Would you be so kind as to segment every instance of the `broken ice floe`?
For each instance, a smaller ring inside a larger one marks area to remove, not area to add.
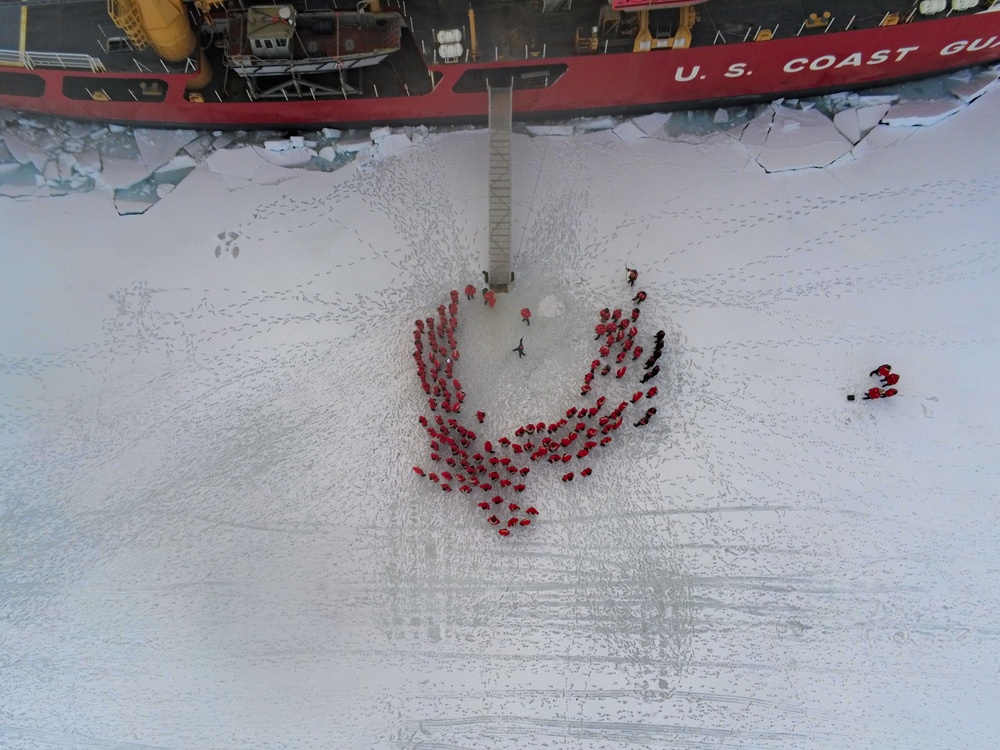
[[[756,154],[756,160],[768,173],[798,169],[826,167],[850,151],[854,143],[844,137],[829,118],[815,108],[803,110],[777,106],[773,108],[773,116],[768,127],[752,134],[751,144],[743,140],[744,145],[751,145]]]
[[[935,100],[920,102],[903,102],[892,106],[882,118],[881,122],[892,127],[904,127],[927,126],[933,125],[949,117],[964,108],[965,104],[959,100]]]
[[[527,133],[534,136],[553,136],[568,137],[573,135],[575,131],[573,124],[532,124],[525,127]]]
[[[834,115],[833,121],[835,126],[851,143],[856,144],[870,132],[873,128],[877,126],[889,108],[890,104],[875,104],[877,105],[842,110]]]
[[[996,86],[1000,73],[991,70],[981,73],[966,80],[955,80],[953,84],[949,86],[949,91],[963,102],[968,104],[991,90]]]
[[[646,138],[647,134],[633,121],[627,120],[615,126],[611,131],[621,140],[627,142],[632,142]]]

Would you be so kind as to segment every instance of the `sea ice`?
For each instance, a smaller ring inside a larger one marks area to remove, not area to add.
[[[840,133],[852,143],[856,144],[862,137],[856,109],[845,109],[835,114],[833,120],[834,124]]]
[[[254,175],[261,166],[266,163],[258,151],[251,146],[217,150],[207,157],[204,163],[211,170],[227,178],[234,178],[238,180],[249,181],[253,180]]]
[[[270,164],[281,167],[300,167],[309,163],[316,153],[312,148],[290,146],[287,150],[272,150],[267,148],[253,147],[258,156]]]
[[[400,155],[406,152],[413,145],[409,137],[403,133],[390,133],[379,138],[373,150],[373,154],[382,159]]]
[[[816,109],[795,110],[780,106],[774,108],[775,115],[765,141],[756,159],[767,172],[774,172],[827,166],[851,150],[852,143],[839,132],[829,118]]]
[[[855,145],[870,132],[873,128],[877,126],[889,108],[890,104],[878,104],[862,107],[845,109],[838,112],[834,115],[833,121],[838,130]]]
[[[560,136],[567,137],[573,135],[574,131],[574,126],[570,124],[530,124],[525,126],[525,131],[532,136]]]
[[[933,125],[951,116],[962,109],[966,105],[958,99],[944,99],[931,101],[916,101],[902,102],[891,106],[887,112],[882,118],[881,122],[892,127],[912,127]]]
[[[618,123],[618,119],[610,116],[579,119],[573,121],[573,125],[576,131],[582,133],[612,129]]]
[[[0,132],[12,157],[22,164],[32,163],[38,172],[44,171],[45,165],[50,157],[49,152],[54,142],[42,131],[32,131],[28,129],[22,129],[21,133],[16,132],[12,129],[6,128]],[[30,133],[35,137],[30,140],[25,136]]]
[[[143,162],[137,159],[126,159],[108,156],[103,156],[101,171],[94,175],[95,183],[98,187],[113,189],[127,188],[149,177],[150,171]]]
[[[373,144],[370,138],[366,136],[348,136],[336,141],[335,148],[337,154],[358,153],[368,153],[371,149]]]
[[[647,133],[643,130],[632,120],[627,120],[615,126],[612,131],[621,141],[632,142],[647,138]]]
[[[435,135],[432,146],[330,173],[276,168],[247,147],[210,156],[152,210],[119,220],[111,191],[0,201],[3,344],[0,445],[3,571],[0,745],[6,750],[58,747],[267,748],[444,748],[625,750],[642,747],[924,750],[994,748],[1000,731],[996,635],[1000,454],[1000,337],[988,323],[1000,316],[995,236],[1000,154],[994,145],[1000,90],[934,129],[876,128],[858,144],[865,157],[796,173],[738,170],[753,142],[799,146],[809,125],[769,110],[743,142],[717,134],[696,149],[663,137],[625,144],[608,132],[554,139],[515,138],[513,177],[516,285],[493,308],[461,299],[457,372],[469,397],[460,416],[483,436],[511,435],[530,417],[551,422],[589,401],[579,390],[596,350],[592,329],[604,304],[628,310],[635,289],[645,290],[638,343],[651,350],[656,328],[665,330],[656,417],[644,428],[630,425],[572,482],[536,462],[524,498],[542,511],[535,524],[502,541],[467,496],[448,496],[411,471],[433,461],[410,343],[412,320],[435,315],[451,289],[480,282],[488,251],[485,130]],[[899,397],[874,403],[844,399],[876,383],[867,373],[885,361],[902,375]],[[626,379],[596,375],[601,387],[630,400],[640,363],[628,359]],[[636,289],[625,285],[624,265],[640,270]],[[276,187],[253,183],[280,174],[292,176]],[[10,179],[25,180],[35,168],[30,159]],[[527,357],[510,352],[523,336]],[[119,198],[119,212],[142,208]]]
[[[999,75],[996,71],[986,71],[965,80],[957,80],[949,87],[949,91],[962,101],[967,104],[973,101],[996,86]]]
[[[658,112],[645,115],[641,115],[631,119],[631,123],[643,133],[650,137],[660,137],[664,135],[664,130],[668,122],[672,117],[671,113]]]
[[[167,130],[139,128],[134,131],[134,138],[144,163],[149,171],[153,172],[174,157],[179,150],[197,138],[199,134],[196,130]]]

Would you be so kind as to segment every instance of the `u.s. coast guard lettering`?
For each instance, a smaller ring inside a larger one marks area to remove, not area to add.
[[[891,49],[883,49],[868,53],[858,51],[841,55],[827,54],[811,57],[796,57],[785,63],[781,69],[786,73],[791,73],[884,64],[902,62],[908,55],[919,50],[919,46],[908,46]],[[986,49],[1000,48],[1000,38],[992,36],[970,40],[957,40],[946,45],[938,52],[942,56],[948,56],[966,52],[974,52]],[[705,79],[701,64],[689,67],[680,65],[675,69],[674,80],[680,82],[686,82]],[[729,65],[722,76],[731,79],[752,75],[752,70],[747,62],[737,62]]]

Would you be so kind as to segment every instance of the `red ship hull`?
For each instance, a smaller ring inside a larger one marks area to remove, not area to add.
[[[424,124],[484,121],[487,117],[487,95],[483,92],[459,93],[452,86],[466,71],[537,66],[566,66],[560,78],[547,87],[514,91],[513,110],[517,119],[694,108],[848,90],[921,77],[1000,60],[1000,11],[832,34],[637,53],[600,54],[526,60],[521,62],[437,64],[429,68],[441,77],[434,89],[424,95],[352,99],[194,103],[186,99],[184,85],[193,74],[156,75],[168,85],[163,101],[97,101],[63,96],[64,79],[93,77],[97,81],[137,77],[133,74],[93,74],[76,71],[0,69],[9,75],[32,75],[45,82],[43,96],[20,96],[0,93],[0,105],[22,111],[81,119],[144,125],[208,128],[270,127],[297,128],[321,126],[360,127],[378,124]]]

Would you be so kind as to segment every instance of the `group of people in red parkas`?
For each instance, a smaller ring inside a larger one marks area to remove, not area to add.
[[[868,390],[862,400],[872,400],[889,398],[898,394],[897,389],[891,386],[895,386],[899,380],[899,375],[895,373],[891,372],[891,365],[884,363],[870,373],[870,377],[879,376],[883,386],[890,386],[883,390],[882,388],[874,387]]]
[[[507,537],[516,526],[528,526],[539,513],[535,507],[522,508],[520,504],[495,493],[509,489],[518,494],[526,489],[524,482],[531,468],[517,463],[521,458],[563,464],[575,460],[586,463],[592,451],[612,443],[613,434],[623,425],[625,409],[643,398],[653,399],[658,389],[641,390],[602,415],[607,398],[601,395],[592,406],[570,407],[565,417],[551,423],[542,422],[526,424],[514,430],[514,441],[506,437],[480,442],[476,432],[462,424],[460,414],[465,395],[452,369],[460,357],[456,339],[459,291],[450,292],[450,305],[439,305],[437,315],[415,322],[413,355],[430,410],[446,412],[418,419],[430,438],[430,460],[442,465],[437,471],[427,472],[417,465],[412,468],[416,474],[438,484],[444,492],[472,493],[476,488],[492,496],[476,504],[479,509],[494,512],[486,520]],[[643,349],[634,343],[638,333],[636,325],[640,314],[638,306],[627,315],[621,310],[601,309],[601,358],[615,356],[619,365],[630,353],[632,362],[642,357]],[[609,364],[599,371],[601,359],[595,359],[585,380],[585,396],[596,372],[607,375],[612,368]],[[590,466],[562,475],[563,483],[593,474]],[[496,296],[488,289],[483,290],[484,303],[492,308]],[[464,290],[467,302],[476,298],[476,287],[469,283]],[[655,358],[659,356],[664,335],[661,330],[654,341]],[[639,421],[644,426],[657,409],[651,407]],[[482,425],[488,417],[484,411],[476,411],[476,421]],[[521,318],[530,326],[530,309],[521,310]],[[638,273],[630,268],[629,283],[633,284]],[[624,376],[627,365],[618,369],[617,378]],[[647,297],[643,294],[633,301],[640,303]]]
[[[601,359],[610,357],[613,350],[617,349],[614,365],[622,365],[615,370],[616,379],[624,378],[629,364],[623,364],[630,355],[633,362],[643,355],[643,348],[634,343],[638,333],[636,323],[640,316],[640,310],[636,306],[627,317],[621,309],[612,310],[605,308],[599,312],[600,321],[595,325],[595,340],[605,339],[599,349],[600,359],[593,360],[590,370],[584,377],[584,383],[581,389],[581,395],[586,396],[592,389],[591,384],[598,369],[601,376],[607,376],[613,368],[612,364],[608,363],[601,367]]]
[[[509,488],[518,494],[525,490],[524,478],[531,470],[526,466],[519,466],[508,456],[497,456],[493,443],[487,440],[481,452],[478,447],[478,435],[460,422],[461,406],[465,397],[460,381],[454,377],[453,366],[460,357],[456,339],[460,293],[452,289],[449,306],[439,305],[436,316],[415,321],[413,354],[422,388],[428,396],[428,407],[433,412],[441,411],[455,415],[448,418],[440,414],[433,415],[433,421],[424,415],[419,416],[420,423],[430,438],[430,460],[444,465],[437,471],[427,472],[419,466],[412,467],[416,474],[438,484],[445,493],[457,488],[460,493],[469,494],[476,488],[488,493]],[[511,514],[503,523],[496,513],[487,519],[490,524],[503,527],[498,532],[507,537],[513,527],[531,525],[531,516],[539,515],[535,507],[524,508],[524,517],[515,514],[522,509],[518,503],[508,502],[505,509]],[[478,508],[501,510],[505,499],[500,495],[494,495],[491,500],[478,503]],[[503,450],[509,447],[516,453],[523,452],[524,448],[504,437],[498,441]],[[494,292],[483,289],[484,304],[493,307],[496,301]],[[475,300],[477,288],[469,283],[464,290],[467,301]],[[486,412],[476,411],[476,420],[481,424],[487,420]]]
[[[443,304],[438,306],[437,316],[415,321],[413,354],[422,388],[428,397],[428,406],[432,412],[439,409],[446,412],[459,413],[465,394],[458,379],[454,378],[453,365],[460,357],[455,334],[457,326],[458,303],[459,293],[454,289],[451,293],[451,301],[447,308]],[[425,357],[425,335],[427,352]]]

